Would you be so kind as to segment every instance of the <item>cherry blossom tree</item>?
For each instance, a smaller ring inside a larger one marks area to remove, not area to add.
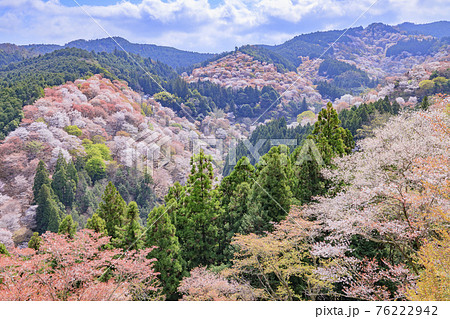
[[[206,267],[197,267],[192,270],[189,277],[184,278],[181,282],[178,291],[183,294],[182,300],[189,301],[221,301],[250,300],[255,300],[255,296],[252,289],[246,284],[241,284],[236,281],[227,279],[220,275],[207,270]]]
[[[123,253],[116,249],[105,249],[109,242],[109,237],[101,237],[101,235],[89,230],[82,230],[75,235],[74,240],[62,235],[47,232],[42,236],[43,240],[38,251],[29,248],[23,249],[10,249],[10,257],[2,255],[0,257],[0,300],[145,300],[159,298],[157,274],[153,269],[154,259],[146,259],[147,254],[153,249],[147,249],[139,251],[131,251]]]

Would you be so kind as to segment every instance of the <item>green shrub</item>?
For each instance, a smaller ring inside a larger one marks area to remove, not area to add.
[[[78,137],[82,135],[82,130],[75,125],[68,125],[70,126],[66,126],[64,129],[68,134],[73,135],[77,137]]]

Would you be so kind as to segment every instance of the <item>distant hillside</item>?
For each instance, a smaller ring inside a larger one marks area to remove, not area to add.
[[[6,43],[2,43],[4,44],[0,44],[0,67],[4,65],[6,65],[10,63],[18,62],[26,58],[33,56],[33,54],[27,50],[20,46],[18,46],[14,44]]]
[[[277,53],[260,46],[246,45],[237,50],[241,52],[251,56],[257,60],[264,62],[270,63],[274,64],[277,68],[279,72],[296,71],[296,66],[288,59]]]
[[[415,34],[430,35],[439,38],[446,37],[450,36],[450,21],[440,21],[424,24],[416,24],[408,22],[403,23],[398,25],[397,28],[403,31],[405,31],[411,34]]]
[[[18,126],[23,116],[21,110],[23,105],[30,104],[43,95],[45,87],[59,85],[69,81],[99,73],[110,79],[121,79],[127,81],[131,87],[137,91],[153,94],[161,90],[160,86],[147,75],[134,61],[136,60],[151,74],[152,78],[160,84],[177,77],[175,71],[161,62],[157,62],[134,55],[132,59],[123,52],[109,53],[94,53],[74,48],[67,48],[0,67],[0,140],[4,138],[7,134]]]
[[[323,54],[325,56],[329,56],[333,54],[333,48],[328,49],[329,45],[337,39],[343,31],[341,30],[332,30],[334,31],[316,32],[297,36],[290,40],[289,40],[282,44],[274,46],[264,45],[260,45],[260,47],[264,48],[280,55],[289,60],[293,64],[297,66],[302,63],[300,56],[308,56],[311,58],[317,58]],[[347,42],[351,40],[345,35],[339,39],[339,42]],[[329,50],[325,53],[324,53],[327,49]]]
[[[185,67],[202,62],[214,56],[214,54],[201,53],[179,50],[171,47],[159,46],[152,44],[142,44],[132,43],[121,37],[114,37],[114,39],[110,38],[106,38],[94,40],[78,40],[72,41],[63,46],[53,45],[47,45],[37,44],[22,46],[26,49],[33,53],[43,54],[51,52],[58,49],[72,47],[97,52],[106,52],[111,53],[115,50],[121,50],[120,46],[128,52],[131,53],[140,55],[141,57],[148,58],[162,62],[174,68]]]

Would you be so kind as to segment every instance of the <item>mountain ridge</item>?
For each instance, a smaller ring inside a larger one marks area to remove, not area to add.
[[[115,36],[111,38],[104,38],[87,40],[83,39],[79,39],[73,40],[63,45],[49,44],[34,44],[18,45],[7,43],[0,43],[0,52],[8,48],[8,46],[15,46],[17,51],[22,51],[21,54],[27,56],[31,56],[48,53],[62,48],[73,47],[98,52],[112,52],[116,49],[121,49],[120,46],[130,53],[138,54],[145,58],[149,57],[164,63],[174,68],[184,68],[207,61],[217,56],[227,53],[227,51],[220,53],[203,53],[178,49],[174,47],[149,44],[134,43],[122,37]],[[341,35],[344,30],[327,30],[300,34],[278,45],[262,44],[248,44],[243,46],[250,46],[263,48],[276,53],[298,64],[302,61],[288,52],[293,46],[301,49],[303,56],[318,57],[328,48],[330,43],[334,41]],[[369,30],[377,28],[381,28],[386,31],[404,33],[410,35],[429,35],[440,39],[450,36],[450,21],[438,21],[430,23],[418,24],[407,22],[396,25],[390,25],[382,23],[373,23],[364,28],[361,26],[348,29],[338,42],[342,43],[350,40],[349,36],[352,36],[356,32],[363,30]],[[329,48],[325,55],[333,54],[333,48]]]

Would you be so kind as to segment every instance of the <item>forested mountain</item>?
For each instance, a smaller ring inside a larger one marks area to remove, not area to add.
[[[19,125],[22,115],[21,108],[25,105],[30,104],[43,95],[45,87],[63,84],[67,81],[74,81],[79,78],[101,73],[106,77],[112,79],[122,79],[127,81],[135,90],[151,94],[161,91],[161,84],[177,77],[176,73],[169,67],[161,63],[142,58],[138,56],[130,56],[121,51],[112,54],[102,53],[98,54],[75,48],[54,51],[45,55],[27,59],[20,62],[0,67],[0,87],[2,103],[0,105],[0,139]],[[143,66],[143,70],[139,65]]]
[[[97,53],[102,52],[112,53],[116,50],[120,51],[125,50],[126,52],[139,55],[144,58],[150,58],[153,60],[161,62],[174,68],[185,67],[204,61],[214,56],[214,54],[192,52],[180,50],[171,47],[159,46],[152,44],[142,44],[132,43],[121,37],[116,37],[112,38],[106,38],[94,40],[75,40],[61,46],[48,44],[34,44],[19,46],[21,50],[27,51],[27,54],[31,56],[48,53],[65,48],[76,48],[89,51],[93,51]]]
[[[317,32],[301,35],[277,46],[247,45],[216,56],[148,45],[138,45],[116,37],[131,53],[122,52],[111,39],[73,41],[63,48],[51,45],[0,45],[0,300],[307,300],[316,301],[397,300],[450,300],[449,228],[450,124],[450,48],[442,24],[389,26],[379,23],[351,29],[327,51],[342,31]]]
[[[282,44],[274,46],[262,45],[262,47],[278,54],[289,60],[292,64],[297,65],[301,64],[302,60],[301,57],[317,58],[323,55],[326,57],[333,55],[333,48],[328,48],[331,43],[338,39],[342,33],[339,29],[335,31],[315,32],[314,33],[299,35],[290,40],[289,40]],[[348,36],[344,35],[339,40],[339,42],[349,42],[350,40]],[[350,34],[353,29],[349,30]]]
[[[299,113],[299,108],[291,105],[299,105],[305,98],[309,107],[317,110],[327,101],[333,101],[338,105],[344,105],[349,98],[356,101],[359,96],[374,96],[368,93],[373,89],[379,92],[378,84],[385,85],[393,76],[401,77],[413,68],[423,64],[440,63],[444,69],[449,53],[449,44],[446,38],[435,38],[428,35],[408,33],[397,27],[375,22],[365,28],[359,27],[349,29],[342,37],[343,30],[310,33],[298,36],[282,44],[274,46],[258,45],[242,47],[196,66],[182,77],[189,83],[210,82],[228,88],[240,89],[250,85],[259,89],[270,85],[281,96],[278,102],[270,107],[269,116],[263,119],[278,117],[295,118]],[[384,97],[384,93],[368,99],[372,102]],[[439,29],[443,24],[430,25],[430,29]],[[416,84],[429,78],[422,72],[422,77]],[[259,112],[252,112],[258,117]]]
[[[440,21],[436,22],[422,24],[418,24],[407,22],[398,25],[395,27],[401,30],[405,31],[411,34],[417,34],[430,35],[434,37],[441,38],[450,36],[450,21]]]

